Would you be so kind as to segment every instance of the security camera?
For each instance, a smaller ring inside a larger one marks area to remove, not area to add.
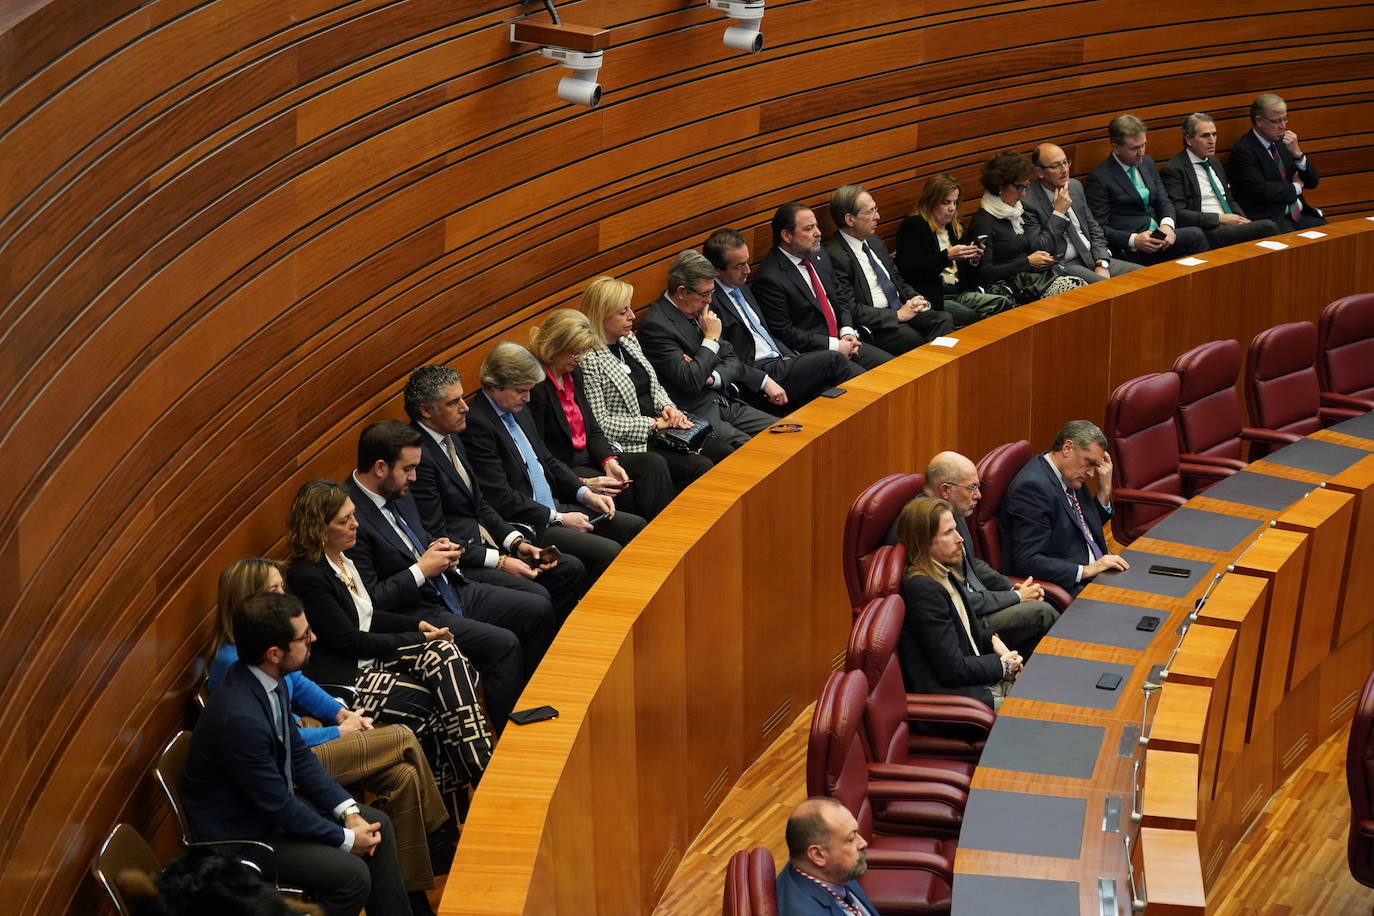
[[[724,13],[737,23],[725,29],[723,41],[725,47],[757,54],[763,49],[764,41],[761,32],[761,24],[765,7],[765,0],[707,0],[707,6]]]
[[[564,101],[596,108],[601,99],[602,88],[596,79],[603,60],[603,51],[585,52],[557,47],[541,47],[540,53],[543,57],[555,61],[572,71],[571,75],[560,79],[557,90],[557,96]]]
[[[541,56],[558,63],[572,71],[571,75],[560,79],[556,94],[561,100],[590,107],[596,107],[601,100],[602,88],[597,82],[597,76],[603,60],[603,50],[610,45],[610,31],[599,27],[578,25],[559,22],[550,2],[550,11],[554,19],[552,23],[522,21],[511,24],[510,39],[517,45],[538,45]]]

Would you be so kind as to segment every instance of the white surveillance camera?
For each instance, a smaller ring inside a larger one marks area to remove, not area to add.
[[[555,61],[572,71],[571,75],[560,79],[556,95],[563,101],[593,107],[599,105],[603,89],[597,81],[597,76],[603,60],[603,51],[584,52],[558,47],[541,47],[540,54],[546,58]]]
[[[761,25],[765,7],[765,0],[707,0],[707,6],[724,13],[737,23],[725,29],[723,42],[726,47],[751,53],[759,53],[763,48],[764,42],[761,30]]]

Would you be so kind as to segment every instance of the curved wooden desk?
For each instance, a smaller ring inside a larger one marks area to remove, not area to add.
[[[800,412],[801,433],[760,436],[675,503],[621,555],[617,574],[602,580],[578,607],[523,697],[522,705],[554,704],[561,718],[529,727],[508,729],[474,802],[440,911],[446,914],[632,913],[651,909],[689,842],[742,772],[815,694],[842,654],[850,618],[839,569],[842,520],[856,492],[871,479],[917,465],[943,447],[975,455],[1017,437],[1043,443],[1067,417],[1101,418],[1110,389],[1130,376],[1167,369],[1179,352],[1206,340],[1229,336],[1243,340],[1280,321],[1315,317],[1325,302],[1374,286],[1374,223],[1358,220],[1334,225],[1322,241],[1281,237],[1293,247],[1275,253],[1248,246],[1207,253],[1201,268],[1166,264],[1008,313],[964,330],[954,349],[923,348],[852,381],[842,399],[818,401]],[[973,867],[977,857],[960,855],[960,870]],[[1143,671],[1124,687],[1135,694]],[[1368,640],[1368,626],[1349,639]]]

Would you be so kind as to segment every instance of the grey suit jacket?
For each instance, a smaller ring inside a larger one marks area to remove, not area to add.
[[[1201,211],[1201,192],[1195,169],[1186,149],[1172,158],[1160,170],[1161,179],[1175,208],[1177,224],[1181,226],[1196,226],[1206,230],[1216,229],[1220,224],[1220,215]],[[1210,160],[1212,171],[1233,213],[1244,217],[1244,212],[1232,194],[1225,170],[1220,161],[1214,155]]]
[[[1073,245],[1083,263],[1091,269],[1097,259],[1110,259],[1111,253],[1105,233],[1090,210],[1083,186],[1077,179],[1070,179],[1067,186],[1071,202],[1071,209],[1090,244],[1084,247],[1078,233],[1073,231],[1070,220],[1055,215],[1049,193],[1039,181],[1033,181],[1022,201],[1028,234],[1041,234],[1046,242],[1044,249],[1062,259],[1069,245]]]

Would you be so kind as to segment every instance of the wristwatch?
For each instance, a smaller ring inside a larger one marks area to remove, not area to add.
[[[350,815],[360,814],[360,809],[358,805],[354,804],[344,809],[340,816],[340,820],[346,820]]]
[[[1100,268],[1109,269],[1110,267],[1110,261],[1106,259],[1098,259],[1095,263],[1096,266]]]

